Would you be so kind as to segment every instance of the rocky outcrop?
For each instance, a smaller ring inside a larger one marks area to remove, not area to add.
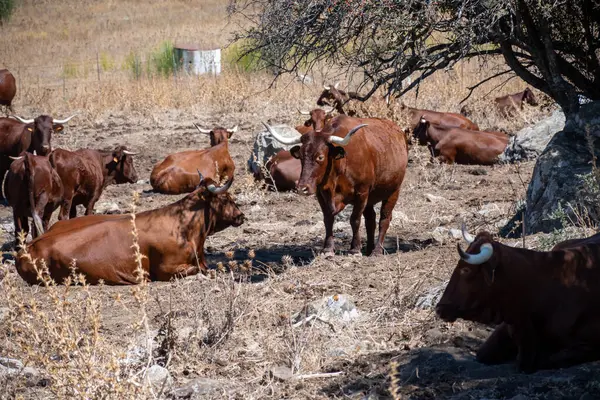
[[[294,146],[288,145],[284,145],[279,142],[265,129],[257,134],[254,144],[252,152],[248,161],[248,169],[256,178],[260,178],[266,162],[280,150],[288,150]],[[300,134],[293,127],[286,125],[274,125],[273,127],[277,133],[285,137],[295,137]]]

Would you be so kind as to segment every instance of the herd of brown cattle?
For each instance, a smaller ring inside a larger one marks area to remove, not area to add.
[[[207,236],[244,222],[244,215],[228,193],[236,169],[229,151],[229,140],[238,128],[205,130],[196,126],[201,133],[210,135],[210,148],[172,154],[154,167],[149,181],[157,193],[188,194],[173,204],[137,214],[113,215],[92,215],[94,205],[107,185],[137,181],[132,152],[121,145],[111,151],[51,149],[51,134],[62,130],[71,117],[60,121],[41,115],[32,120],[0,118],[0,165],[4,178],[2,194],[13,208],[15,231],[29,232],[28,217],[34,218],[33,239],[17,255],[16,268],[21,277],[30,284],[38,284],[48,276],[58,283],[67,283],[74,272],[83,275],[88,283],[135,284],[142,280],[163,281],[207,271],[203,247]],[[463,236],[469,245],[465,251],[458,245],[459,261],[435,310],[444,321],[452,322],[459,318],[497,326],[476,354],[479,362],[492,364],[516,360],[519,369],[526,372],[566,366],[600,358],[600,316],[596,316],[600,301],[600,235],[563,242],[546,252],[509,247],[498,242],[486,231],[473,237],[463,228]],[[353,205],[350,223],[352,229],[351,254],[361,253],[360,222],[364,215],[367,234],[366,254],[382,255],[384,240],[407,168],[409,143],[405,130],[391,121],[375,118],[358,118],[345,115],[343,105],[356,94],[343,92],[336,85],[326,87],[317,104],[332,106],[331,110],[316,109],[305,113],[309,118],[297,128],[298,137],[285,137],[265,123],[267,130],[278,141],[292,148],[278,152],[267,164],[268,182],[281,190],[297,189],[301,194],[316,195],[323,214],[325,229],[323,252],[334,253],[333,219],[348,205]],[[477,125],[463,115],[402,107],[409,115],[411,135],[445,163],[492,164],[509,141],[504,133],[480,131]],[[15,90],[2,91],[6,84],[14,84],[5,71],[0,71],[0,104],[10,107]],[[523,94],[508,96],[496,101],[504,110],[535,98],[526,90]],[[59,221],[49,228],[50,214],[60,207]],[[378,235],[374,205],[381,202]],[[86,206],[85,216],[77,218],[76,205]],[[140,251],[136,255],[131,248],[135,239]]]

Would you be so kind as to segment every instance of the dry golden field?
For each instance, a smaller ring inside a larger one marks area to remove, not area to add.
[[[520,393],[535,398],[579,398],[584,392],[599,395],[600,382],[586,366],[525,376],[516,373],[513,366],[484,367],[473,361],[473,352],[490,331],[488,327],[460,321],[449,325],[438,320],[431,307],[417,307],[418,299],[444,284],[456,263],[456,239],[433,232],[458,227],[464,218],[473,232],[483,228],[496,233],[522,200],[535,163],[481,167],[431,164],[425,149],[411,147],[408,172],[387,238],[385,256],[375,258],[347,256],[351,232],[346,209],[337,219],[335,230],[338,253],[332,257],[318,255],[324,230],[316,198],[266,191],[244,170],[262,121],[295,124],[301,120],[296,108],[312,109],[324,83],[351,80],[329,66],[310,73],[315,83],[305,85],[288,76],[272,85],[272,74],[246,71],[234,62],[236,49],[224,49],[223,73],[217,77],[159,76],[148,72],[151,56],[167,41],[199,44],[206,48],[225,47],[241,22],[226,18],[227,1],[21,0],[12,21],[0,28],[0,68],[9,68],[17,77],[16,113],[29,119],[42,113],[58,116],[79,113],[62,135],[54,135],[54,148],[108,148],[121,143],[140,153],[134,160],[142,183],[107,187],[98,204],[99,212],[115,206],[123,213],[157,208],[181,197],[152,194],[147,180],[153,165],[172,152],[208,147],[208,138],[195,131],[192,121],[206,127],[240,125],[229,146],[237,167],[233,191],[247,220],[241,227],[228,229],[208,239],[205,252],[214,274],[164,283],[149,283],[134,287],[27,286],[14,271],[10,254],[15,236],[6,230],[2,232],[6,261],[0,273],[0,357],[16,358],[39,372],[34,378],[23,371],[11,377],[0,367],[0,398],[152,399],[157,398],[339,398],[364,399],[389,398],[391,381],[401,398],[512,398]],[[410,106],[458,112],[469,87],[494,69],[495,61],[464,63],[421,84],[418,98],[411,92],[401,100]],[[482,107],[473,118],[483,128],[502,128],[511,133],[544,117],[549,112],[529,109],[508,121],[488,113],[494,96],[522,90],[526,84],[515,78],[507,83],[492,80],[473,95]],[[317,320],[298,325],[291,318],[312,303],[337,294],[349,296],[357,306],[358,318],[348,323],[328,323]],[[164,385],[150,385],[148,367],[157,364],[167,367],[172,379]],[[360,108],[368,115],[403,119],[375,99]],[[525,238],[527,247],[549,246],[552,234]],[[0,221],[5,228],[12,225],[11,209],[0,207]],[[132,55],[139,57],[142,74],[136,80]],[[387,376],[392,364],[400,371],[392,380]],[[290,370],[294,377],[279,377],[277,370]],[[195,382],[199,390],[193,394],[189,386]],[[521,240],[504,241],[521,247]]]

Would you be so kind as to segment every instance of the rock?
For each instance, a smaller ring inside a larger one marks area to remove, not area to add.
[[[600,102],[582,105],[578,115],[568,120],[563,131],[556,134],[538,159],[527,192],[525,220],[527,233],[548,232],[562,228],[564,222],[569,220],[578,221],[573,209],[585,210],[590,220],[594,222],[600,221],[600,207],[597,201],[599,194],[598,183],[593,174],[592,155],[590,151],[590,145],[596,155],[600,153]],[[523,210],[519,211],[499,233],[503,236],[513,237],[521,234],[521,228],[514,229],[521,219]],[[586,128],[589,133],[589,142],[586,136]]]
[[[35,386],[39,384],[42,380],[42,379],[38,370],[32,367],[25,367],[22,361],[5,357],[0,357],[0,380],[5,377],[8,379],[13,379],[16,377],[24,377],[26,380],[26,386]]]
[[[511,163],[533,159],[539,156],[543,152],[554,135],[564,127],[565,123],[565,116],[560,110],[556,110],[551,116],[529,127],[523,129],[514,136],[510,138],[509,143],[503,154],[499,157],[501,162]]]
[[[95,212],[98,214],[116,214],[120,213],[120,208],[118,204],[114,202],[100,202],[96,204],[95,208]]]
[[[440,227],[436,227],[431,233],[431,236],[434,240],[435,241],[440,244],[443,244],[448,237],[449,231],[449,229],[444,227],[438,226]]]
[[[453,238],[454,239],[463,239],[462,232],[460,229],[451,228],[450,230],[449,228],[449,236]]]
[[[336,294],[311,303],[293,316],[292,320],[294,324],[299,323],[307,318],[312,318],[317,317],[319,320],[332,323],[347,323],[355,320],[358,316],[358,311],[355,305],[346,294]]]
[[[136,184],[148,184],[150,183],[149,179],[141,179],[137,181]]]
[[[254,176],[258,178],[262,176],[262,169],[268,160],[280,150],[288,150],[294,146],[288,145],[284,145],[274,139],[272,135],[265,129],[256,135],[253,150],[248,161],[248,169]],[[294,137],[300,135],[293,127],[286,125],[275,125],[271,127],[280,135],[286,137]]]
[[[5,232],[12,235],[15,231],[14,226],[14,224],[10,223],[2,223],[4,224],[0,224],[0,228]]]
[[[426,199],[430,202],[435,203],[445,201],[447,201],[448,200],[443,197],[430,194],[425,194]]]
[[[215,392],[222,393],[227,392],[232,393],[235,386],[234,382],[221,381],[205,378],[196,378],[183,385],[171,390],[171,396],[178,399],[185,398],[185,399],[212,394]]]
[[[497,215],[502,213],[502,211],[497,204],[493,203],[489,203],[485,205],[477,212],[481,215],[489,217],[490,216]]]
[[[282,366],[278,365],[271,368],[270,371],[271,375],[276,379],[280,380],[281,381],[285,381],[289,380],[293,378],[293,373],[290,367]]]
[[[439,285],[429,289],[426,293],[418,297],[415,303],[415,308],[422,309],[431,309],[435,307],[442,295],[449,281],[445,281],[445,282]]]
[[[171,385],[173,381],[169,371],[165,368],[155,364],[149,367],[145,372],[145,376],[147,381],[154,387],[159,388],[163,387],[167,387]]]

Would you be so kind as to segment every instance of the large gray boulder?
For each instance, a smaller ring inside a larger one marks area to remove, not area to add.
[[[281,144],[265,129],[256,135],[252,153],[248,161],[248,169],[254,176],[258,178],[262,176],[262,171],[267,161],[278,152],[281,150],[288,150],[294,146]],[[279,134],[285,137],[295,137],[301,134],[289,125],[275,125],[271,127]]]
[[[600,153],[600,101],[582,105],[579,113],[566,121],[565,128],[554,136],[538,159],[527,192],[526,208],[516,215],[500,233],[505,236],[513,236],[521,233],[521,228],[511,235],[510,233],[521,219],[524,210],[527,235],[538,232],[548,232],[563,227],[565,221],[577,221],[577,214],[587,217],[594,222],[600,222],[600,206],[597,200],[600,195],[600,173],[596,167],[596,158]]]
[[[556,110],[551,116],[531,126],[520,130],[515,136],[511,137],[508,145],[503,154],[499,157],[501,162],[511,163],[529,160],[537,158],[544,150],[554,135],[561,130],[562,130],[565,124],[565,114],[560,110]]]

